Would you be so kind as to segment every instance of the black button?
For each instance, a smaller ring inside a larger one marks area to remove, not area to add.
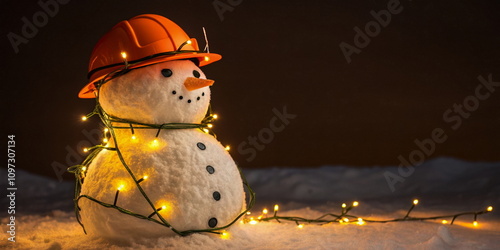
[[[200,76],[200,72],[196,71],[198,70],[193,70],[193,76],[197,78],[201,77]]]
[[[179,96],[179,99],[182,100],[183,98],[183,96]]]
[[[172,76],[173,72],[169,69],[162,69],[162,70],[161,72],[164,77],[168,77]]]
[[[219,201],[221,198],[221,194],[217,191],[216,190],[213,194],[213,198],[217,201]]]
[[[212,218],[210,219],[209,219],[208,223],[209,227],[213,228],[216,227],[216,226],[218,222],[216,218]]]
[[[206,147],[203,143],[199,142],[198,141],[197,146],[198,148],[202,150],[205,150],[206,148]]]
[[[186,102],[191,103],[192,101],[190,99]]]
[[[212,166],[208,165],[206,168],[206,169],[208,172],[208,173],[212,174],[216,171],[215,170]]]

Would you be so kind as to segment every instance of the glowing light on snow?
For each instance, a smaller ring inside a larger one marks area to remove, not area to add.
[[[226,231],[224,231],[220,234],[220,238],[225,239],[229,239],[230,238],[230,234]]]
[[[472,225],[475,227],[478,227],[478,222],[477,221],[473,221]]]
[[[357,223],[358,225],[362,225],[366,224],[364,220],[361,218],[356,219],[358,220]]]
[[[159,142],[158,139],[154,139],[150,144],[150,147],[153,148],[157,148],[159,146]]]
[[[277,205],[274,205],[274,210],[275,212],[279,210],[279,205],[275,204]]]
[[[106,143],[108,143],[108,138],[103,138],[103,142]]]
[[[442,220],[441,223],[444,224],[448,224],[448,221],[446,220]]]
[[[205,128],[203,128],[203,130],[205,133],[209,133],[209,130]]]
[[[301,229],[305,226],[302,224],[300,224],[296,226],[300,229]]]
[[[132,134],[131,139],[135,141],[137,138],[134,134],[133,136]]]
[[[263,209],[262,213],[263,211],[263,214],[267,215],[268,214],[268,210],[266,208],[264,209]]]

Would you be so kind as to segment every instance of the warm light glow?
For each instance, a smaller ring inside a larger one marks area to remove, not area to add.
[[[475,221],[472,223],[474,227],[477,227],[478,226],[478,222],[476,221]]]
[[[446,220],[442,220],[442,222],[440,223],[444,224],[448,224],[448,221]]]
[[[346,208],[347,205],[344,203],[340,206],[342,206],[342,208]]]
[[[229,151],[230,150],[230,146],[228,144],[225,148],[226,151]]]
[[[213,126],[213,124],[208,124],[207,126],[208,128],[212,128]]]
[[[192,42],[193,41],[189,40],[185,42],[189,45],[193,44],[192,43]]]
[[[365,221],[361,218],[356,219],[358,220],[357,223],[359,225],[364,225],[365,223]]]
[[[155,138],[150,144],[150,147],[153,148],[157,148],[159,145],[159,143],[158,139]]]
[[[134,135],[132,135],[131,138],[132,140],[136,140],[138,138]]]
[[[85,166],[81,168],[82,171],[86,171],[87,170],[87,166],[86,168]]]
[[[355,207],[359,205],[359,202],[355,201],[354,200],[353,205]]]
[[[414,199],[413,202],[414,205],[416,205],[420,202],[419,201],[418,199]]]
[[[82,121],[86,121],[87,119],[87,117],[86,116],[82,116],[81,120],[82,118]]]
[[[83,148],[83,152],[88,152],[88,148]]]
[[[205,61],[209,61],[209,57],[207,56],[205,56],[204,59]]]
[[[488,206],[487,209],[488,213],[489,212],[493,211],[493,207],[492,206]]]
[[[143,176],[142,180],[143,179],[144,180],[148,179],[148,176],[147,175]]]
[[[256,219],[261,220],[262,218],[262,216],[258,216],[258,218]]]
[[[166,206],[164,204],[161,208],[161,210],[165,210],[166,208]]]
[[[212,119],[217,119],[218,117],[217,113],[216,115],[215,113],[212,117],[214,118]]]
[[[104,129],[104,133],[106,133],[110,130],[107,128],[106,128]]]
[[[252,219],[253,220],[250,220],[249,224],[254,225],[258,223],[258,222]]]
[[[107,138],[103,138],[103,142],[106,143],[108,142],[108,139]]]
[[[276,204],[274,207],[274,211],[278,211],[279,209],[279,205]]]
[[[124,60],[128,59],[127,58],[127,56],[126,52],[121,52],[121,55]]]
[[[220,235],[221,238],[224,239],[229,239],[230,238],[230,234],[226,231],[223,231]]]
[[[205,133],[209,133],[209,130],[205,128],[203,128],[203,130]]]
[[[121,185],[117,188],[119,191],[123,190],[125,186],[123,184]]]
[[[250,215],[252,213],[249,211],[245,214]]]
[[[300,224],[296,226],[300,229],[301,229],[305,226],[302,224]]]
[[[268,210],[267,209],[263,209],[263,214],[268,214]]]
[[[347,223],[348,221],[349,223],[349,219],[347,218],[343,218],[343,221]]]

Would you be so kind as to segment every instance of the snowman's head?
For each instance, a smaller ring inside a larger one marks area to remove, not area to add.
[[[99,100],[102,107],[108,114],[121,118],[133,121],[153,124],[174,123],[172,122],[185,123],[199,123],[205,116],[210,100],[210,91],[209,86],[213,82],[209,80],[204,81],[199,79],[206,79],[205,75],[196,64],[189,60],[176,60],[174,61],[169,61],[133,70],[126,74],[118,77],[101,86],[99,96]]]

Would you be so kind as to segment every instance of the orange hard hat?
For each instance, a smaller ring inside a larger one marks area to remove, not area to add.
[[[203,66],[222,59],[219,54],[200,52],[198,46],[196,39],[190,37],[176,24],[170,20],[162,16],[151,14],[143,14],[121,22],[116,25],[98,41],[92,52],[89,64],[89,68],[88,77],[90,81],[79,93],[79,98],[95,98],[94,92],[96,91],[95,83],[103,78],[110,73],[118,70],[122,68],[126,65],[128,69],[132,69],[158,63],[172,60],[193,58],[199,60],[199,66]]]

